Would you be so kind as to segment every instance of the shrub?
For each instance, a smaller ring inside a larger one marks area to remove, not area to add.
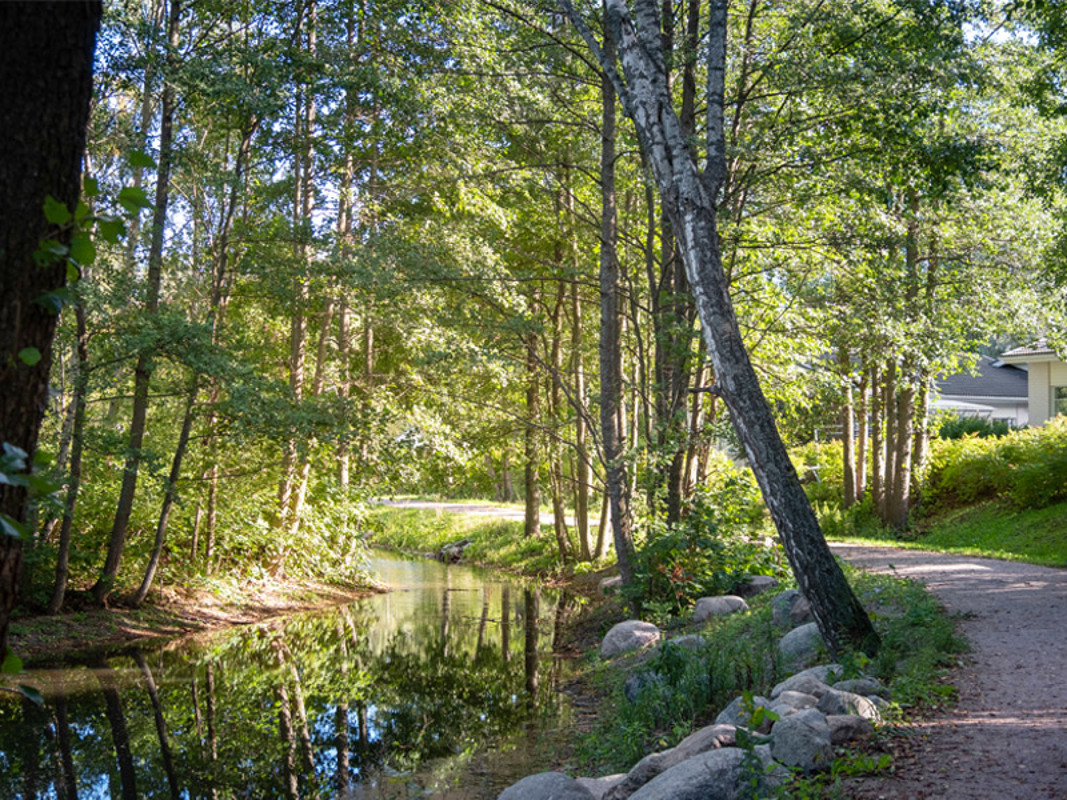
[[[1008,435],[1010,431],[1008,423],[1003,420],[990,420],[973,417],[946,416],[938,428],[937,437],[943,439],[960,439],[965,437],[996,438]]]
[[[952,440],[938,440],[932,443],[930,470],[926,496],[931,505],[948,508],[990,499],[1004,498],[1017,508],[1040,508],[1067,497],[1067,417],[1060,416],[1041,427],[1019,430],[1000,438],[983,438],[973,436]]]
[[[686,609],[699,597],[727,592],[737,583],[741,575],[776,574],[783,570],[781,549],[774,538],[762,534],[764,512],[758,489],[750,472],[743,472],[728,464],[719,464],[709,486],[698,489],[681,521],[669,529],[661,519],[648,519],[644,526],[645,540],[638,553],[635,565],[635,581],[631,590],[649,607],[660,613],[677,614]]]

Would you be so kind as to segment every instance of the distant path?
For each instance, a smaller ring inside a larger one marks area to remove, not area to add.
[[[952,681],[959,691],[959,702],[950,712],[911,726],[924,739],[896,762],[893,776],[847,780],[846,796],[860,800],[974,800],[1064,800],[1067,796],[1067,571],[1019,563],[907,550],[833,543],[833,552],[860,568],[913,578],[925,584],[951,613],[962,615],[960,631],[973,646],[964,667],[952,673]]]

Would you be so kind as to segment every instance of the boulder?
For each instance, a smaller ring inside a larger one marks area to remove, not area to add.
[[[735,595],[725,595],[712,597],[704,597],[697,600],[692,615],[692,621],[697,622],[703,622],[714,616],[724,616],[743,611],[748,611],[749,607],[743,598]]]
[[[759,696],[753,696],[751,703],[751,712],[743,696],[738,696],[727,707],[722,710],[716,718],[715,723],[725,725],[748,728],[751,714],[755,709],[761,707],[771,711],[772,703],[766,698]],[[770,730],[773,720],[765,718],[761,724],[756,728],[756,732],[766,733]]]
[[[770,576],[760,575],[748,576],[734,587],[734,594],[744,598],[755,596],[778,586],[780,581]]]
[[[575,779],[578,784],[587,790],[593,796],[594,800],[602,800],[607,792],[620,783],[626,778],[626,773],[619,773],[614,775],[595,778],[580,777]]]
[[[784,629],[791,629],[812,622],[813,618],[810,604],[799,590],[792,589],[781,593],[772,602],[772,608],[774,621],[777,626]]]
[[[780,718],[807,708],[814,708],[818,702],[818,698],[814,695],[802,692],[786,690],[780,693],[771,706],[771,710]]]
[[[600,653],[603,658],[613,658],[623,653],[644,648],[655,644],[661,637],[661,631],[653,624],[637,620],[629,620],[617,624],[609,630],[602,643]]]
[[[706,646],[707,640],[701,634],[689,634],[668,640],[665,644],[669,644],[676,647],[692,651],[698,650]]]
[[[873,723],[868,719],[855,715],[827,715],[826,719],[830,729],[830,736],[832,744],[839,745],[867,739],[874,733]]]
[[[631,673],[624,683],[623,690],[626,700],[631,703],[636,703],[643,692],[652,687],[661,687],[666,685],[665,677],[657,673],[642,669]]]
[[[873,721],[880,721],[881,716],[876,706],[867,697],[849,692],[832,688],[820,698],[816,708],[824,714],[829,715],[857,715]]]
[[[594,796],[589,790],[570,777],[558,772],[546,772],[526,777],[506,789],[498,796],[498,800],[593,800]]]
[[[786,766],[808,772],[828,767],[832,761],[834,756],[829,726],[824,715],[815,709],[806,709],[783,718],[774,725],[771,734],[771,752],[775,760]]]
[[[600,595],[604,596],[617,591],[622,585],[622,576],[603,577],[598,583],[598,591]]]
[[[795,674],[776,685],[772,690],[770,695],[771,699],[776,699],[785,691],[797,691],[821,697],[824,693],[830,689],[829,683],[837,679],[843,672],[843,668],[836,664],[813,666]]]
[[[603,795],[603,800],[626,800],[638,789],[661,773],[693,757],[710,750],[733,746],[736,740],[736,730],[734,726],[716,724],[700,729],[691,734],[674,747],[667,750],[647,755],[634,766],[621,782],[614,785]]]
[[[890,695],[888,688],[878,680],[871,678],[859,678],[839,681],[832,684],[832,688],[857,694],[869,697],[873,695],[888,699]]]
[[[739,748],[725,748],[706,752],[686,760],[660,774],[631,795],[630,800],[735,800],[739,797],[741,786],[751,774],[745,771],[752,768],[750,761],[746,766],[746,751]],[[762,762],[760,762],[757,795],[762,797],[766,789],[766,782],[762,774]]]
[[[805,665],[809,663],[825,651],[825,645],[816,624],[812,622],[793,629],[782,638],[779,643],[779,651],[786,664]]]

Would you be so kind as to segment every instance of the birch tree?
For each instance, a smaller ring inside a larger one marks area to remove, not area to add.
[[[705,169],[698,169],[696,156],[673,104],[664,61],[660,9],[655,0],[605,0],[606,23],[617,46],[618,59],[610,59],[570,0],[560,0],[560,8],[566,13],[614,85],[626,114],[633,122],[672,227],[694,297],[707,350],[717,378],[714,390],[727,406],[800,587],[811,604],[818,627],[833,654],[855,648],[872,655],[878,650],[879,638],[829,549],[778,431],[769,403],[763,395],[741,335],[721,260],[716,204],[726,172],[724,117],[728,2],[717,0],[709,5],[707,28]]]

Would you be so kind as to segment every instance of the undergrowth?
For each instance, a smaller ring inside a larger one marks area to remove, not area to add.
[[[777,643],[785,632],[774,625],[769,595],[753,599],[750,612],[714,619],[696,630],[706,639],[702,647],[691,649],[668,643],[651,652],[607,664],[592,656],[587,676],[607,698],[594,729],[582,737],[575,751],[588,774],[605,774],[627,770],[647,753],[672,747],[692,731],[711,722],[728,703],[745,692],[767,696],[775,683],[786,677],[785,666],[779,661]],[[941,706],[952,699],[954,689],[944,681],[945,672],[965,646],[956,635],[953,622],[933,597],[914,581],[858,572],[846,567],[857,594],[870,613],[883,644],[875,659],[852,653],[840,659],[848,678],[861,674],[875,676],[892,687],[893,699],[887,718],[898,718],[917,709]],[[850,755],[851,761],[839,764],[825,776],[805,781],[808,787],[830,787],[844,774],[860,769],[881,769],[885,766],[879,758],[865,759]],[[629,700],[624,689],[628,677],[631,684]]]

